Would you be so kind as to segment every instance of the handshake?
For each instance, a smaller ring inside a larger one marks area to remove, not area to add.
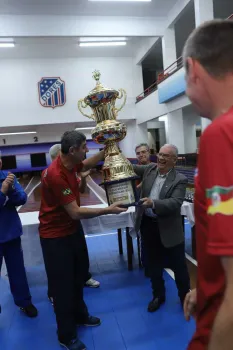
[[[10,190],[14,189],[14,187],[15,175],[9,172],[6,178],[2,183],[2,185],[0,190],[4,195],[8,195],[7,194]]]

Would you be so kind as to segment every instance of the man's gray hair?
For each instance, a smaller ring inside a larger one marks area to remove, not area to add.
[[[137,149],[141,147],[146,147],[149,152],[150,150],[150,148],[148,144],[146,143],[142,143],[138,144],[135,148],[135,154],[137,150]]]
[[[209,74],[216,78],[222,78],[227,74],[233,72],[233,20],[213,20],[204,23],[194,30],[188,38],[183,50],[183,62],[187,72],[189,68],[187,60],[188,56],[198,61]]]
[[[175,145],[171,144],[166,144],[162,147],[167,147],[167,146],[171,148],[172,148],[174,155],[177,157],[179,153],[178,150],[178,149]]]
[[[51,158],[52,161],[56,159],[61,150],[61,144],[54,144],[49,150],[49,154]]]

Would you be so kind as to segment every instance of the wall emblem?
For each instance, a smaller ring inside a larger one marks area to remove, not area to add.
[[[42,106],[44,107],[48,107],[53,108],[62,106],[66,103],[66,99],[65,82],[59,77],[43,77],[38,84],[39,97],[39,101]]]

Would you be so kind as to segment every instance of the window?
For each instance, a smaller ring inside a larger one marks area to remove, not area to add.
[[[31,154],[30,156],[31,160],[31,164],[32,168],[35,167],[42,167],[47,166],[46,158],[46,154],[44,153],[34,153],[36,154]]]
[[[10,156],[3,156],[1,157],[2,161],[2,170],[6,170],[15,169],[17,168],[16,157],[17,156],[12,155]]]

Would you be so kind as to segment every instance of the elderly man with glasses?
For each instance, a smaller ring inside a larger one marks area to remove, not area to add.
[[[136,231],[140,231],[144,241],[147,257],[153,292],[153,298],[148,307],[148,312],[153,312],[159,309],[161,305],[165,302],[165,288],[163,276],[163,271],[165,258],[168,258],[169,264],[174,272],[179,297],[182,305],[184,301],[186,294],[190,289],[190,281],[186,263],[185,254],[184,232],[182,223],[181,208],[185,195],[187,183],[187,178],[183,175],[177,172],[174,168],[178,157],[178,149],[175,145],[166,144],[159,150],[157,167],[154,163],[147,165],[135,165],[134,169],[137,174],[142,177],[141,196],[141,206],[137,207],[136,220]]]

